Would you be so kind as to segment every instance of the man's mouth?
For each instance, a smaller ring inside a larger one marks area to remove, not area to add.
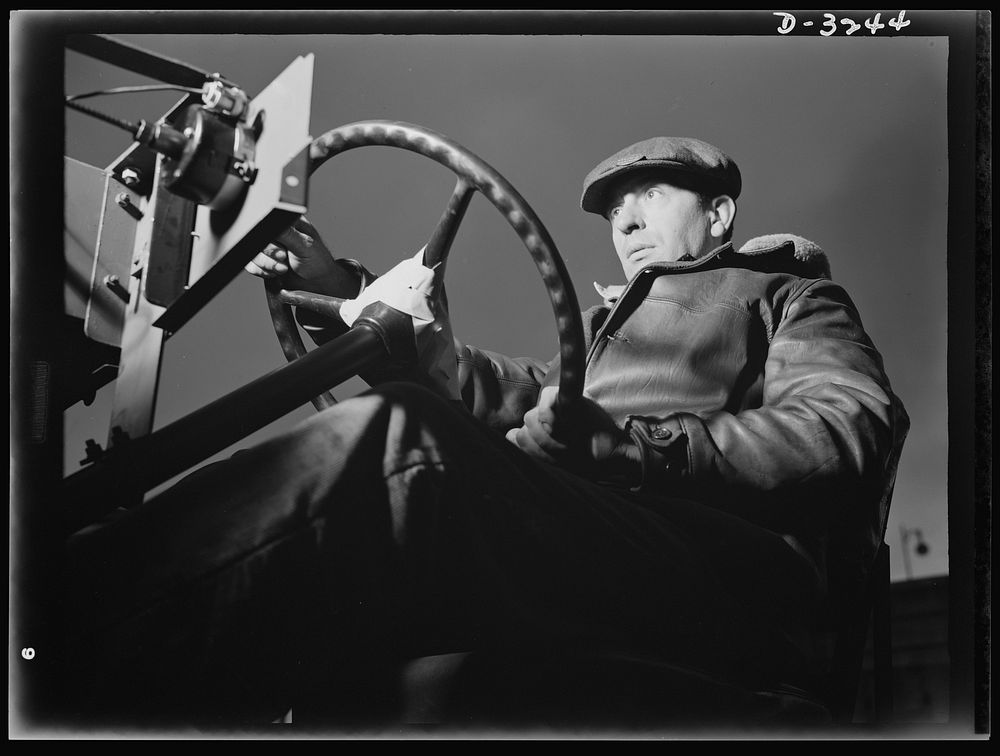
[[[626,258],[630,260],[635,256],[644,250],[648,249],[653,245],[645,244],[638,244],[633,246],[628,250],[626,254]]]

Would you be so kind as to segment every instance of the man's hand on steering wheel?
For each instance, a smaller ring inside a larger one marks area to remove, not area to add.
[[[522,426],[511,429],[505,438],[529,455],[541,461],[568,469],[590,478],[599,479],[620,478],[637,481],[642,471],[639,451],[624,430],[618,427],[611,416],[592,400],[582,397],[569,405],[560,405],[557,400],[558,389],[551,387],[542,387],[537,405],[525,414]]]
[[[277,280],[283,288],[348,299],[354,297],[360,284],[360,271],[349,262],[335,259],[313,225],[302,217],[260,252],[245,267],[246,272],[266,280]],[[433,330],[433,334],[425,334],[417,340],[418,357],[413,363],[391,362],[369,368],[362,377],[371,385],[392,381],[406,381],[420,384],[450,399],[448,387],[420,367],[421,357],[425,360],[453,346],[446,306],[442,303],[437,313],[438,324]],[[354,288],[350,293],[343,291],[346,285]],[[345,271],[349,271],[350,283],[345,281]]]
[[[269,244],[244,267],[247,272],[264,279],[281,278],[284,288],[334,296],[343,296],[344,267],[336,260],[313,225],[303,217],[296,221],[294,225],[280,234],[275,241]]]

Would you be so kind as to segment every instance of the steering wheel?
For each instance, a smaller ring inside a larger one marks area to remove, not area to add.
[[[440,281],[451,246],[474,191],[478,191],[495,206],[513,228],[531,255],[542,277],[555,315],[560,346],[558,403],[569,404],[582,397],[585,364],[585,348],[580,308],[566,268],[547,230],[529,205],[505,178],[476,155],[447,137],[422,127],[402,122],[375,120],[352,123],[330,130],[313,141],[310,148],[310,175],[332,157],[355,148],[376,145],[400,148],[425,156],[450,169],[458,178],[453,192],[424,252],[424,266],[435,269],[435,285]],[[276,333],[286,358],[291,362],[306,353],[291,310],[292,304],[327,316],[338,311],[340,300],[316,294],[283,290],[276,279],[270,279],[266,288],[269,309]],[[312,400],[320,411],[336,402],[328,390]]]

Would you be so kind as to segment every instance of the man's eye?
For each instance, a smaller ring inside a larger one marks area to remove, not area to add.
[[[621,206],[613,208],[609,213],[609,218],[614,218],[618,216],[621,212],[622,208],[620,207]]]
[[[659,194],[659,190],[655,188],[651,188],[646,191],[645,195],[647,199],[653,199]]]

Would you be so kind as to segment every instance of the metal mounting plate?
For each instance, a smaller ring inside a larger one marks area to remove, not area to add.
[[[138,207],[141,201],[140,195],[113,179],[109,170],[97,168],[70,158],[65,158],[65,253],[67,270],[66,293],[66,314],[83,319],[85,336],[95,341],[115,347],[120,346],[137,220],[116,202],[119,195],[127,197],[131,206]],[[109,286],[108,281],[117,281],[119,286]]]
[[[255,160],[258,173],[239,206],[226,212],[213,211],[203,206],[198,206],[187,285],[154,324],[170,333],[176,331],[241,271],[243,267],[264,245],[306,211],[307,167],[301,159],[295,160],[311,141],[309,129],[314,58],[311,54],[296,59],[249,104],[248,119],[251,124],[259,113],[263,113],[263,129],[258,139]],[[291,197],[287,190],[294,185],[297,191]]]

